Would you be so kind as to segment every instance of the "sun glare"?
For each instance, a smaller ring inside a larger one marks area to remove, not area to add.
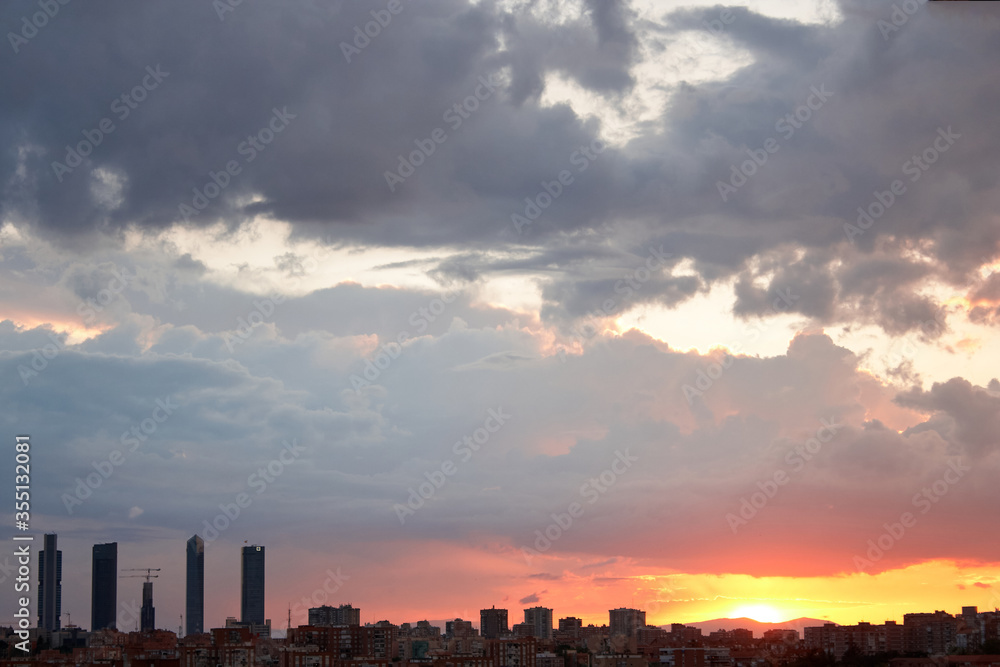
[[[735,618],[749,618],[759,622],[770,623],[775,623],[787,620],[780,611],[768,605],[750,605],[737,608],[731,615]]]

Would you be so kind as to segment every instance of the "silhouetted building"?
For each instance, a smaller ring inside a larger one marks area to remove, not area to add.
[[[618,608],[618,609],[609,610],[610,621],[609,619],[610,633],[613,636],[618,635],[631,638],[635,636],[637,629],[645,627],[646,623],[644,611],[628,608]]]
[[[56,631],[60,629],[61,599],[62,552],[57,549],[57,536],[53,534],[44,534],[43,550],[39,552],[38,587],[38,627],[43,630]]]
[[[155,630],[155,609],[153,605],[153,581],[143,582],[142,600],[142,604],[140,612],[140,628],[143,632]]]
[[[204,540],[197,535],[193,535],[186,543],[186,635],[200,634],[204,632]]]
[[[241,623],[261,626],[265,625],[265,550],[263,546],[254,545],[242,547],[241,572]]]
[[[485,641],[484,655],[493,667],[535,667],[535,662],[537,651],[537,641],[534,637],[511,639],[507,638]]]
[[[804,629],[805,647],[809,650],[820,650],[839,660],[851,649],[870,655],[878,653],[895,652],[904,652],[904,627],[893,621],[888,621],[883,625],[874,625],[864,622],[853,625],[840,626],[830,622],[818,627],[808,627]]]
[[[333,626],[337,625],[356,626],[360,626],[360,609],[349,604],[336,607],[324,605],[320,607],[310,608],[308,611],[308,624],[311,626]]]
[[[677,623],[671,624],[670,638],[673,642],[682,646],[686,646],[700,642],[702,638],[702,629]]]
[[[117,565],[117,542],[93,545],[92,562],[92,592],[91,631],[95,632],[103,629],[116,627],[117,589],[118,570]]]
[[[558,620],[558,629],[560,633],[566,633],[574,637],[579,637],[581,628],[583,627],[582,619],[575,617],[565,617]]]
[[[531,635],[540,639],[552,639],[553,624],[552,620],[553,610],[539,606],[524,610],[524,623],[532,626]]]
[[[490,609],[485,609],[481,610],[481,617],[480,632],[483,637],[489,639],[495,639],[505,635],[509,635],[510,631],[508,627],[508,611],[505,609],[497,609],[493,607]]]
[[[728,648],[713,648],[691,647],[678,648],[674,647],[660,648],[660,667],[730,667],[734,664]]]
[[[904,634],[905,650],[909,652],[925,652],[931,655],[938,655],[948,653],[950,649],[955,648],[958,623],[958,619],[942,610],[932,613],[916,613],[904,615]]]
[[[476,632],[471,621],[466,621],[460,618],[456,618],[455,620],[446,622],[445,629],[446,635],[450,637],[468,637],[475,636]]]

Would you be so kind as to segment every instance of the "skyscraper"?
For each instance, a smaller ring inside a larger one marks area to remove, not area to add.
[[[494,639],[511,634],[508,625],[508,611],[505,609],[498,609],[494,608],[481,610],[481,617],[480,632],[483,638]]]
[[[524,610],[524,623],[532,626],[532,636],[541,639],[552,639],[553,624],[552,620],[553,610],[539,606]]]
[[[57,549],[57,536],[53,534],[44,534],[43,550],[39,552],[38,613],[38,627],[43,630],[56,631],[60,629],[61,599],[62,552]]]
[[[153,581],[143,582],[142,605],[140,612],[140,628],[143,632],[155,630],[155,609],[153,605]]]
[[[263,546],[254,545],[242,547],[241,572],[241,622],[245,624],[251,624],[263,626],[265,622],[265,551]]]
[[[117,543],[108,543],[93,545],[92,574],[92,596],[91,631],[97,631],[103,629],[116,627],[117,588],[118,571],[117,566]]]
[[[644,628],[646,624],[645,612],[640,610],[628,608],[619,608],[617,609],[609,610],[610,622],[609,634],[613,636],[619,635],[631,638],[636,636],[636,631],[641,628]]]
[[[197,535],[193,535],[187,542],[186,573],[186,635],[200,634],[204,632],[204,540]]]

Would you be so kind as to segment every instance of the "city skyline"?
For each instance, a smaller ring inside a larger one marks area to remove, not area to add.
[[[745,613],[717,619],[676,619],[646,621],[646,611],[642,609],[618,607],[607,610],[607,619],[602,623],[600,619],[583,620],[581,626],[606,626],[609,633],[633,638],[636,630],[647,626],[668,627],[673,624],[705,624],[713,621],[747,618],[761,625],[777,626],[792,621],[801,621],[806,617],[782,618],[774,616],[776,610],[766,605],[737,607]],[[263,604],[266,591],[266,568],[263,545],[243,545],[240,549],[240,615],[236,616],[229,610],[219,611],[227,620],[234,619],[248,626],[263,626],[266,619]],[[329,614],[319,625],[372,625],[376,618],[386,620],[387,615],[371,612],[371,621],[362,621],[361,609],[348,602],[339,603],[324,597],[322,603],[316,601],[305,618],[292,622],[292,627],[312,624],[313,613],[329,607]],[[480,609],[480,621],[460,616],[434,618],[432,622],[449,622],[460,619],[470,623],[481,633],[486,626],[485,638],[514,636],[521,621],[511,622],[510,609],[493,605],[489,608]],[[524,615],[523,625],[533,627],[533,636],[547,638],[540,630],[548,622],[549,631],[557,630],[565,621],[582,620],[576,616],[562,616],[549,607],[521,605]],[[117,543],[93,544],[92,591],[99,591],[98,582],[112,581],[116,587],[118,577],[110,578],[109,562],[117,563]],[[186,581],[190,566],[194,565],[193,573],[204,575],[204,542],[197,534],[187,540],[184,560]],[[157,629],[152,597],[152,580],[142,581],[143,604],[133,616],[142,628]],[[92,597],[92,611],[106,605],[113,595],[102,594],[99,602]],[[835,624],[848,627],[872,622],[870,617]],[[904,616],[922,613],[912,609],[903,613],[898,619],[885,618],[884,623],[901,623]],[[56,544],[57,534],[46,534],[46,544]],[[138,578],[149,578],[152,570],[146,569],[146,575],[117,575]],[[993,609],[1000,609],[1000,598],[992,597]],[[185,610],[190,609],[187,585],[185,587]],[[191,627],[187,616],[181,616],[186,624],[180,628]],[[978,606],[962,605],[963,613]],[[204,631],[212,627],[224,627],[225,623],[205,627],[202,619]],[[282,630],[279,623],[271,630],[280,634]],[[58,601],[60,610],[62,589],[60,585]],[[62,560],[62,550],[58,550],[60,567]],[[100,629],[91,624],[88,630]],[[829,619],[812,619],[827,623]],[[113,622],[103,627],[115,627]],[[45,558],[40,556],[39,566]],[[186,630],[183,634],[196,634]],[[145,568],[129,568],[134,571]],[[119,628],[127,632],[130,628]],[[127,604],[121,607],[128,610]]]
[[[231,617],[278,631],[323,604],[355,603],[365,624],[387,619],[466,619],[479,624],[484,607],[510,610],[495,626],[526,632],[522,609],[552,609],[600,624],[610,609],[637,610],[649,624],[749,617],[759,620],[902,621],[906,613],[1000,605],[1000,59],[999,3],[918,0],[5,0],[0,4],[0,404],[8,427],[0,476],[16,490],[7,524],[31,549],[30,614],[48,626],[108,622],[108,598],[119,629],[220,627]],[[107,599],[95,594],[96,545],[117,544],[118,583]],[[19,565],[14,553],[0,554],[0,587]],[[641,635],[639,614],[623,610],[617,624]],[[0,595],[0,614],[19,614],[21,598]],[[188,563],[187,541],[199,535],[203,559]]]

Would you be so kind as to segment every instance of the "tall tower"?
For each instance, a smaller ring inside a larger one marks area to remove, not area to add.
[[[553,614],[553,610],[539,606],[524,610],[524,622],[532,626],[532,635],[537,638],[542,639],[552,639],[553,622],[552,619]]]
[[[91,630],[95,632],[102,629],[116,627],[117,587],[118,572],[117,563],[117,543],[108,543],[93,545],[92,574],[92,601]]]
[[[153,581],[143,582],[142,605],[140,612],[140,628],[142,632],[155,630],[155,609],[153,605]]]
[[[43,630],[56,631],[60,630],[61,599],[62,552],[57,549],[57,534],[45,534],[43,550],[39,552],[38,613],[38,627]]]
[[[187,542],[186,571],[186,635],[200,634],[204,632],[204,540],[197,535],[193,535]]]
[[[494,639],[511,634],[508,625],[508,610],[504,609],[498,609],[494,608],[481,610],[481,615],[480,634],[485,638],[490,639]]]
[[[242,547],[241,572],[241,623],[264,626],[265,620],[265,547],[257,545]]]
[[[646,626],[646,615],[644,611],[628,608],[619,608],[617,609],[609,610],[609,634],[612,636],[625,636],[631,638],[636,636],[636,631]]]

